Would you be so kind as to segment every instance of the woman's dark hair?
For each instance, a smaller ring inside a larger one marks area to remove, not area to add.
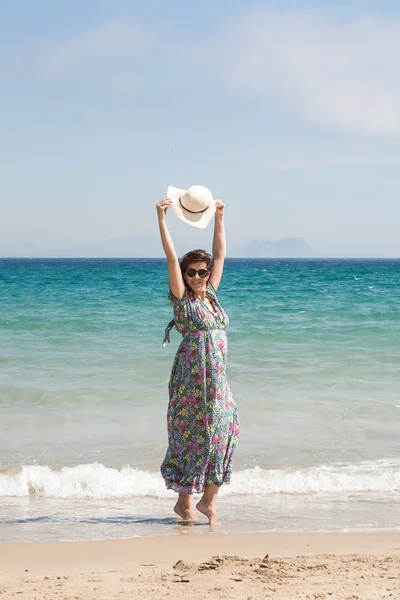
[[[180,267],[185,286],[187,290],[191,291],[191,290],[186,281],[184,275],[189,264],[195,262],[205,262],[207,266],[207,270],[211,272],[214,265],[214,258],[203,249],[196,249],[185,254],[181,259],[180,263]]]

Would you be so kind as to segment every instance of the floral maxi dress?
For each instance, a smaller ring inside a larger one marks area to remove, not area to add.
[[[169,489],[190,494],[203,492],[207,484],[221,485],[230,482],[232,467],[232,457],[239,437],[239,424],[237,411],[226,376],[227,338],[228,317],[219,303],[213,286],[208,283],[206,295],[215,310],[211,310],[199,297],[191,298],[186,291],[182,299],[178,299],[170,291],[169,298],[174,310],[175,327],[183,335],[183,339],[177,351],[172,370],[169,385],[169,404],[167,417],[169,446],[164,460],[161,466],[161,473]]]

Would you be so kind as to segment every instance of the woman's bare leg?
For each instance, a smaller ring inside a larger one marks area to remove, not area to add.
[[[201,499],[196,506],[199,511],[208,517],[210,526],[214,526],[218,525],[216,518],[216,500],[219,486],[212,484],[207,484],[205,490]]]
[[[192,507],[191,500],[191,495],[186,493],[180,492],[179,495],[178,500],[174,508],[175,513],[179,515],[183,520],[188,521],[196,520],[197,518],[195,513]]]

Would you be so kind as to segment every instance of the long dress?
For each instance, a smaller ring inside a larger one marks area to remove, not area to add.
[[[190,494],[203,492],[206,485],[212,483],[218,485],[230,482],[232,467],[232,457],[239,438],[239,422],[236,408],[226,375],[228,317],[219,303],[213,286],[208,282],[206,294],[215,309],[213,312],[199,297],[191,298],[186,291],[182,299],[178,299],[169,291],[169,299],[174,309],[175,327],[184,336],[176,354],[169,383],[169,403],[167,416],[169,445],[161,469],[161,473],[169,489]]]

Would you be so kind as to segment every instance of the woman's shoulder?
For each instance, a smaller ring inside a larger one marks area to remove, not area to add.
[[[168,294],[168,298],[170,302],[174,308],[177,307],[186,305],[187,301],[188,301],[188,297],[186,289],[185,288],[184,293],[182,297],[180,298],[174,295],[170,288]]]

